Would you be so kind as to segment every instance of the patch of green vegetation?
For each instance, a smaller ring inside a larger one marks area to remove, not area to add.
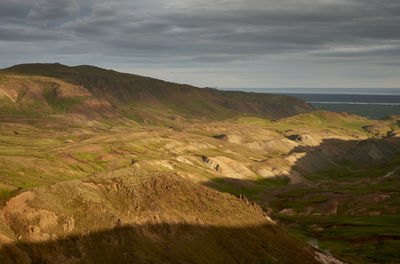
[[[0,115],[2,114],[5,116],[11,117],[18,116],[16,117],[34,118],[41,117],[43,114],[44,110],[46,106],[38,102],[26,102],[23,104],[18,104],[12,101],[7,97],[5,98],[0,98]]]
[[[398,192],[398,188],[396,185],[397,181],[392,181],[389,179],[380,183],[372,184],[359,184],[355,188],[355,184],[348,182],[346,184],[338,185],[331,182],[324,185],[320,189],[310,188],[301,188],[293,190],[287,191],[286,192],[283,188],[278,196],[282,199],[300,198],[307,194],[318,193],[346,194],[361,195],[371,194],[381,192],[381,193],[394,192]]]
[[[271,124],[271,120],[260,117],[252,116],[240,116],[233,119],[232,119],[235,123],[239,124],[256,126],[263,127],[268,126],[266,125]]]
[[[334,162],[341,167],[349,168],[350,169],[354,169],[359,167],[359,165],[355,162],[350,160],[344,159],[340,159],[342,160],[338,160]]]
[[[123,116],[140,124],[143,124],[144,119],[138,114],[136,113],[132,110],[130,111],[125,112],[124,111]]]
[[[13,186],[7,185],[1,182],[0,183],[0,206],[4,206],[8,199],[9,199],[15,195],[18,191],[18,189]]]
[[[10,121],[5,122],[0,134],[0,182],[15,189],[20,188],[24,190],[28,188],[50,184],[82,176],[82,173],[77,170],[72,171],[65,163],[63,159],[59,157],[56,149],[65,147],[65,138],[74,138],[74,136],[68,135],[67,127],[60,128],[50,119],[41,120],[35,119],[29,119],[38,123],[32,122],[39,127],[29,126],[25,116],[22,120],[23,124],[18,124],[18,117],[13,116]],[[8,188],[2,188],[0,185],[1,198],[6,199],[13,195],[13,191]]]
[[[246,197],[250,197],[256,194],[260,191],[262,191],[260,189],[250,188],[244,186],[236,185],[236,186],[226,181],[226,179],[222,178],[213,178],[212,181],[217,184],[217,187],[219,191],[236,195],[237,196],[243,193]]]
[[[102,123],[103,123],[110,127],[110,128],[115,127],[125,126],[127,125],[123,122],[118,120],[114,120],[102,119]]]
[[[269,179],[261,178],[254,181],[249,181],[243,184],[234,180],[225,178],[213,178],[212,181],[217,184],[218,188],[220,191],[237,195],[243,194],[247,197],[251,199],[261,192],[274,187],[287,186],[290,182],[290,178],[284,178],[280,179],[280,178]]]
[[[96,153],[84,152],[86,153],[76,153],[72,154],[73,157],[81,161],[94,161],[99,158],[99,155]]]
[[[123,144],[125,145],[121,145],[120,148],[122,150],[130,152],[132,154],[145,154],[149,151],[147,149],[142,146],[138,144]]]
[[[65,175],[61,175],[56,173],[49,175],[38,169],[30,167],[26,167],[14,162],[8,161],[7,166],[0,166],[0,178],[2,182],[7,183],[6,185],[14,186],[21,190],[40,186],[57,182],[65,179]],[[5,199],[14,193],[5,189],[3,194]]]
[[[389,125],[389,126],[392,131],[396,131],[400,130],[400,120],[393,120]]]
[[[388,228],[389,232],[394,235],[400,235],[400,229],[394,230],[393,227],[398,227],[400,224],[400,214],[386,214],[388,215],[366,216],[340,215],[304,215],[292,216],[280,215],[279,217],[281,220],[294,221],[298,223],[303,227],[306,228],[314,224],[316,224],[324,228],[335,227],[331,230],[325,230],[319,231],[327,235],[332,234],[337,234],[342,233],[334,230],[338,228],[357,227],[361,228],[364,227],[384,227]],[[358,233],[360,234],[349,232],[345,237],[351,238],[357,236],[361,236],[363,233],[369,235],[374,233],[366,228],[363,232]],[[388,235],[384,229],[381,235]]]
[[[0,83],[4,83],[8,81],[8,77],[4,75],[0,75]]]
[[[317,192],[323,192],[324,190],[319,189],[315,189],[309,188],[311,189],[297,189],[286,192],[284,190],[278,195],[281,197],[301,197],[305,195],[306,194]]]
[[[275,209],[279,211],[286,208],[291,208],[298,212],[302,211],[303,210],[308,206],[312,204],[325,202],[329,199],[325,196],[321,195],[317,195],[307,199],[295,199],[293,200],[283,199],[272,201],[270,205]]]
[[[324,180],[328,179],[335,180],[351,179],[372,178],[370,179],[382,177],[388,173],[392,171],[398,166],[400,166],[400,162],[399,158],[395,156],[393,159],[382,164],[365,167],[361,167],[353,162],[344,160],[336,163],[342,167],[335,167],[331,169],[311,175],[307,175],[306,178],[312,180]]]
[[[223,150],[223,149],[211,147],[211,148],[204,149],[201,151],[201,155],[209,157],[224,155],[224,156],[229,157],[230,155]]]
[[[45,97],[46,101],[51,108],[54,114],[55,113],[63,113],[67,112],[68,108],[78,104],[85,100],[86,98],[85,96],[63,97],[61,97],[61,92],[58,86],[56,85],[51,86],[53,87],[45,87],[43,90],[43,96]]]
[[[197,88],[191,87],[178,87],[174,85],[167,89],[156,89],[153,87],[150,92],[156,99],[164,105],[165,110],[170,109],[177,112],[189,117],[195,116],[200,117],[205,117],[210,118],[216,120],[222,120],[234,117],[239,113],[227,108],[215,101],[212,97],[208,97],[206,90],[202,90],[198,91]],[[197,96],[191,96],[188,98],[188,94],[197,94]],[[158,108],[162,109],[164,107],[160,106]]]
[[[290,182],[290,179],[286,177],[281,177],[283,178],[260,178],[255,181],[255,183],[263,186],[267,188],[276,187],[288,186]]]
[[[314,216],[310,215],[292,216],[285,216],[281,215],[278,217],[281,222],[291,223],[292,229],[295,233],[301,232],[303,239],[311,236],[318,239],[320,248],[329,250],[336,256],[346,261],[353,263],[393,263],[393,260],[399,259],[400,253],[398,250],[400,234],[400,214],[392,215],[366,216],[333,215],[329,216]],[[319,226],[318,232],[310,227]]]
[[[0,148],[0,153],[14,155],[14,153],[24,155],[24,151],[31,152],[26,147],[40,147],[40,148],[48,146],[53,146],[64,143],[60,139],[54,138],[43,138],[38,135],[34,135],[30,136],[28,135],[24,135],[20,136],[21,132],[16,131],[19,135],[14,134],[8,136],[0,135],[0,146],[6,146],[13,147],[13,149],[4,149]],[[24,148],[20,150],[18,147]]]
[[[102,160],[100,156],[96,153],[86,152],[81,152],[77,153],[73,153],[71,156],[84,164],[75,165],[69,165],[76,169],[86,172],[94,172],[103,171],[107,169],[106,163],[107,165],[108,161]]]
[[[340,114],[323,111],[315,111],[310,113],[302,114],[282,119],[271,123],[271,127],[281,133],[290,130],[295,130],[299,128],[304,129],[308,128],[317,129],[323,129],[339,135],[351,135],[354,133],[365,134],[369,134],[362,128],[364,127],[373,124],[373,121],[364,118],[358,117],[352,117],[344,116]]]
[[[396,105],[392,106],[384,105],[365,105],[343,104],[327,104],[311,103],[312,106],[318,109],[334,112],[345,112],[361,116],[365,116],[371,119],[377,120],[389,115],[393,115],[395,113],[400,113],[400,106]]]
[[[146,144],[145,147],[149,149],[154,151],[158,151],[162,150],[162,148],[169,142],[166,140],[160,140],[152,142],[150,144]]]
[[[317,188],[313,185],[309,187],[303,186],[296,188],[290,186],[286,191],[284,187],[279,188],[279,198],[269,202],[269,206],[272,210],[274,218],[304,241],[315,240],[319,248],[330,252],[341,260],[351,263],[393,263],[393,260],[399,259],[399,252],[395,246],[399,244],[400,236],[400,215],[398,211],[400,204],[399,180],[394,174],[390,177],[383,177],[393,170],[399,175],[396,169],[400,167],[399,157],[395,157],[383,164],[368,166],[357,166],[352,162],[344,160],[339,162],[340,168],[333,169],[306,177],[315,183],[319,183]],[[330,206],[329,201],[339,201],[335,215],[326,215]],[[292,216],[277,213],[284,209],[291,209],[300,214]],[[361,195],[366,195],[365,202],[357,199]],[[310,213],[320,213],[320,215],[314,215]],[[355,197],[354,202],[351,197]]]

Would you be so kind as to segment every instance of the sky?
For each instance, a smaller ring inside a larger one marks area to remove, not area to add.
[[[204,87],[259,88],[301,87],[308,88],[346,88],[350,87],[367,88],[400,88],[400,0],[154,0],[0,0],[0,69],[21,63],[42,62],[57,62],[73,66],[86,64]]]

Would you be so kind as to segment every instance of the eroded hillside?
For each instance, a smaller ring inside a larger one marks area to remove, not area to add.
[[[0,196],[4,218],[0,220],[0,232],[4,249],[1,254],[6,261],[67,263],[82,262],[92,263],[146,262],[241,263],[246,260],[251,263],[311,263],[318,260],[324,263],[341,263],[335,259],[307,246],[306,242],[342,260],[352,263],[391,263],[398,258],[400,196],[399,189],[400,117],[389,117],[383,120],[370,120],[353,115],[317,111],[295,115],[279,104],[293,99],[269,96],[256,101],[253,94],[227,94],[138,77],[90,67],[68,67],[56,64],[56,70],[30,66],[3,71],[0,83]],[[283,231],[268,218],[266,214],[290,231],[296,238]],[[168,89],[169,95],[153,92]],[[202,105],[190,100],[194,95]],[[310,111],[306,107],[294,112]],[[129,89],[118,91],[125,84]]]
[[[3,236],[3,261],[23,263],[112,263],[244,263],[294,263],[318,263],[312,250],[278,228],[263,212],[258,206],[227,194],[223,194],[193,183],[176,175],[139,173],[131,168],[97,175],[81,180],[71,181],[32,190],[18,195],[10,200],[4,210],[5,223],[19,239],[17,243],[12,242]]]

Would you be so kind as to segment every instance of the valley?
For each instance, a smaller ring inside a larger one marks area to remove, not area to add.
[[[399,259],[400,235],[400,117],[393,116],[378,120],[371,120],[350,114],[315,111],[303,101],[287,96],[262,95],[253,93],[228,92],[169,83],[135,75],[128,75],[87,66],[45,65],[19,65],[0,71],[0,200],[2,211],[0,219],[0,256],[5,263],[121,263],[135,260],[140,263],[294,263],[378,263],[395,263]]]

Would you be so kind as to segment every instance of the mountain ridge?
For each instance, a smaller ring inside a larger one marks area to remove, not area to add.
[[[236,91],[222,91],[210,88],[199,88],[185,84],[179,84],[142,76],[109,70],[87,65],[83,65],[71,67],[57,63],[55,64],[21,64],[0,70],[3,75],[14,74],[28,76],[41,76],[59,79],[70,84],[83,87],[94,96],[105,99],[115,106],[121,105],[123,109],[128,106],[144,104],[148,107],[169,109],[180,114],[215,119],[223,119],[230,118],[239,114],[249,114],[272,118],[288,117],[300,113],[304,113],[314,110],[311,106],[299,99],[290,96],[240,92]]]

